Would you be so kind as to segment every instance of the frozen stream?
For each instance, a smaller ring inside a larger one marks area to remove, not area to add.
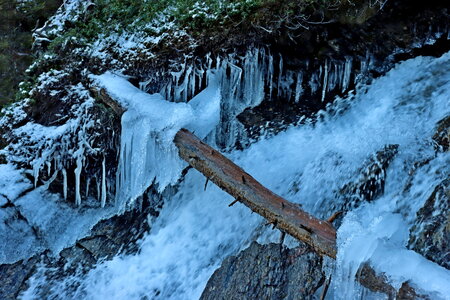
[[[418,210],[438,183],[450,175],[450,152],[435,156],[431,138],[436,122],[450,113],[450,53],[439,58],[419,57],[402,63],[383,77],[376,79],[370,86],[359,88],[351,99],[338,99],[335,111],[351,102],[347,110],[331,114],[327,112],[318,124],[293,127],[271,138],[261,140],[244,151],[233,151],[227,155],[262,183],[290,201],[301,203],[304,209],[320,217],[331,215],[331,203],[340,200],[336,191],[346,183],[357,177],[358,170],[371,155],[388,144],[399,144],[399,152],[388,169],[384,195],[372,203],[364,205],[347,215],[338,233],[339,250],[335,273],[334,298],[351,299],[361,292],[352,279],[360,262],[370,259],[377,270],[385,272],[395,286],[408,279],[415,285],[434,292],[435,298],[450,299],[450,271],[439,266],[406,249],[410,226]],[[260,242],[276,241],[278,234],[261,226],[264,220],[239,203],[228,208],[232,198],[210,183],[204,192],[205,178],[194,170],[190,170],[176,195],[166,201],[159,217],[148,234],[141,241],[139,254],[119,256],[100,264],[85,277],[73,277],[57,282],[51,282],[54,295],[58,298],[93,299],[198,299],[208,279],[224,258],[245,248],[252,241],[258,238]],[[33,276],[31,288],[25,293],[24,298],[33,298],[39,286],[46,280],[44,276]],[[413,175],[411,188],[405,189],[413,163],[431,158],[431,162],[422,167]],[[69,293],[67,287],[77,281],[81,285],[75,293]]]

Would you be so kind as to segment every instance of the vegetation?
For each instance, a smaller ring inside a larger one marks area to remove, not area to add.
[[[192,0],[96,0],[83,18],[69,25],[63,36],[56,37],[51,46],[50,51],[57,51],[62,45],[66,46],[69,39],[78,41],[85,45],[96,39],[100,33],[107,35],[113,32],[120,34],[124,32],[145,32],[150,35],[159,34],[152,31],[159,26],[165,26],[169,23],[175,28],[187,32],[190,36],[197,38],[205,35],[212,36],[231,29],[238,30],[253,28],[264,29],[267,33],[284,25],[291,29],[304,28],[308,18],[312,16],[311,12],[318,12],[337,5],[325,0],[305,0],[301,1],[283,0],[208,0],[204,1]],[[159,24],[160,18],[164,18],[163,24]],[[319,17],[320,22],[323,18],[323,14]]]
[[[158,37],[166,33],[171,37],[178,31],[196,40],[208,41],[231,38],[238,39],[244,33],[255,31],[265,34],[274,34],[282,30],[293,32],[307,29],[310,24],[325,22],[330,18],[325,12],[332,11],[336,14],[338,10],[347,7],[359,10],[359,6],[366,5],[368,0],[301,0],[297,1],[287,0],[207,0],[203,1],[193,0],[94,0],[83,2],[86,11],[76,11],[81,17],[69,19],[62,31],[52,31],[47,35],[51,40],[38,49],[57,58],[51,63],[58,63],[58,57],[73,60],[74,48],[84,50],[98,40],[100,35],[107,37],[113,34],[134,33],[150,37]],[[25,80],[24,70],[37,58],[31,51],[32,40],[31,31],[35,28],[42,26],[46,18],[52,14],[62,2],[62,0],[0,0],[0,17],[4,20],[0,26],[0,109],[4,104],[14,100],[19,82]],[[178,45],[170,38],[161,46],[172,49],[183,49],[187,44]],[[39,70],[44,71],[40,63]],[[50,64],[49,68],[55,68]]]
[[[0,108],[7,103],[13,101],[19,84],[24,78],[24,71],[34,59],[31,51],[32,41],[31,31],[36,27],[42,25],[47,17],[54,13],[61,3],[61,0],[36,0],[32,1],[16,0],[0,0],[0,37]]]

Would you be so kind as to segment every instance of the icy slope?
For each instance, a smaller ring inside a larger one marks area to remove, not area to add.
[[[334,279],[334,298],[354,299],[362,291],[352,282],[359,262],[369,259],[377,270],[386,272],[392,284],[397,285],[406,280],[423,289],[433,292],[436,299],[450,299],[450,272],[406,249],[408,230],[417,210],[422,206],[436,184],[450,175],[450,153],[434,154],[431,138],[435,123],[450,112],[450,53],[440,58],[419,57],[400,64],[385,76],[376,80],[368,87],[360,87],[352,99],[338,100],[333,113],[324,113],[321,121],[314,125],[306,125],[290,129],[270,139],[262,140],[243,151],[235,151],[227,155],[264,184],[288,200],[302,204],[303,208],[318,216],[329,216],[332,204],[341,200],[337,190],[350,180],[357,177],[359,168],[369,156],[388,144],[399,144],[399,152],[388,170],[384,196],[372,202],[364,205],[348,215],[338,233],[339,248]],[[258,238],[263,241],[273,240],[276,235],[260,224],[264,221],[239,204],[229,208],[230,197],[211,184],[204,192],[204,177],[192,169],[181,184],[179,191],[173,198],[167,199],[160,216],[140,245],[140,252],[134,255],[124,255],[102,263],[85,277],[70,277],[61,282],[48,282],[45,276],[35,276],[24,298],[35,298],[42,284],[51,284],[54,295],[58,298],[113,299],[198,299],[209,277],[225,257],[242,249],[251,241]],[[411,177],[408,173],[414,162],[431,159],[430,163],[421,167]],[[67,287],[75,283],[80,285],[74,294]],[[410,189],[404,189],[409,177],[413,181]]]

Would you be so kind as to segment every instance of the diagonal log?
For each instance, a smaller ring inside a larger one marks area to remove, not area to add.
[[[222,189],[234,197],[236,199],[228,206],[231,206],[237,202],[241,202],[252,210],[268,220],[268,224],[272,224],[283,232],[287,233],[311,246],[316,253],[336,259],[337,248],[336,243],[336,230],[330,223],[340,212],[336,213],[327,221],[318,219],[302,210],[296,205],[275,194],[266,188],[242,169],[213,148],[203,142],[197,137],[186,129],[180,129],[174,138],[174,142],[179,150],[179,156]],[[358,282],[372,291],[385,293],[391,299],[428,299],[428,297],[423,295],[410,286],[408,282],[404,282],[399,291],[390,284],[384,274],[377,274],[373,268],[368,263],[364,263],[359,269],[356,278]],[[412,294],[410,298],[404,296]]]
[[[222,189],[234,197],[234,198],[265,218],[276,227],[311,246],[317,253],[331,257],[336,259],[336,230],[329,222],[320,220],[302,210],[296,205],[282,198],[269,190],[238,166],[217,151],[206,144],[186,129],[182,129],[175,135],[174,142],[178,148],[180,157],[187,161],[190,165],[199,171]]]
[[[330,217],[328,221],[320,220],[308,214],[295,205],[268,190],[242,169],[215,150],[204,143],[189,131],[182,129],[176,135],[174,141],[179,150],[179,155],[191,165],[206,176],[205,177],[236,198],[230,206],[240,201],[251,209],[265,218],[276,227],[311,246],[318,253],[336,259],[336,231],[331,224],[337,213]],[[398,291],[388,283],[386,277],[382,274],[377,274],[367,262],[360,267],[356,279],[364,286],[375,292],[381,292],[387,294],[389,298],[406,299],[430,299],[418,293],[406,281]],[[93,87],[91,91],[95,93],[102,102],[113,109],[118,116],[122,115],[125,109],[107,94],[106,90]]]

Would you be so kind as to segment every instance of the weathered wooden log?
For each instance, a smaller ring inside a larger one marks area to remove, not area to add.
[[[193,167],[205,175],[207,179],[211,181],[236,198],[229,206],[240,201],[251,209],[265,218],[283,232],[282,236],[287,233],[311,246],[317,253],[336,258],[336,231],[331,223],[340,211],[336,213],[326,221],[320,220],[308,214],[295,205],[275,194],[263,186],[247,173],[217,151],[207,145],[187,130],[183,129],[176,134],[174,141],[179,150],[179,155]],[[385,293],[391,298],[395,294],[397,299],[403,299],[406,294],[414,296],[407,299],[427,299],[427,297],[419,294],[405,282],[400,290],[396,292],[383,275],[377,274],[366,262],[359,269],[356,280],[366,287],[373,291]],[[92,86],[91,91],[97,95],[98,99],[108,106],[120,117],[126,109],[122,107],[103,90]],[[207,187],[207,181],[204,186]]]
[[[301,209],[296,205],[271,192],[242,169],[213,148],[203,142],[197,137],[186,129],[181,129],[174,138],[174,142],[179,150],[179,156],[222,189],[234,197],[236,199],[228,206],[231,206],[237,202],[241,202],[252,210],[268,220],[267,226],[272,224],[283,232],[287,233],[311,246],[315,252],[321,255],[326,255],[335,259],[337,250],[336,239],[336,229],[330,224],[340,212],[335,213],[328,221],[319,220]],[[377,273],[367,262],[360,266],[356,280],[372,291],[385,293],[390,298],[404,299],[404,295],[415,295],[411,299],[428,299],[422,295],[405,282],[399,291],[389,284],[385,275]]]
[[[198,138],[187,130],[183,129],[176,134],[174,141],[179,150],[180,157],[187,161],[190,165],[202,173],[211,181],[254,211],[265,218],[276,227],[311,246],[317,253],[331,257],[336,259],[336,230],[329,222],[320,220],[300,209],[297,205],[290,202],[275,194],[261,184],[250,175],[220,153],[204,143]]]

